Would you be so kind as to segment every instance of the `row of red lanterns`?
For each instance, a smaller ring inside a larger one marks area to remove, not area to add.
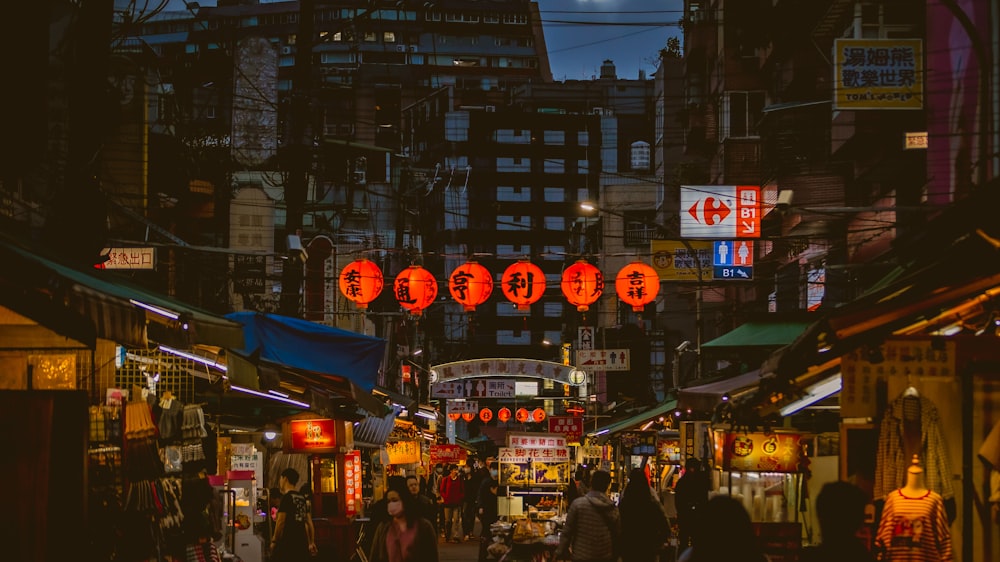
[[[517,310],[527,310],[540,299],[545,290],[546,282],[543,270],[525,259],[508,266],[501,278],[501,289],[505,297],[517,306]],[[618,297],[638,311],[655,300],[659,290],[659,278],[653,267],[635,260],[622,268],[615,277],[615,289]],[[491,296],[494,284],[492,276],[486,268],[473,260],[458,267],[449,275],[448,286],[452,297],[468,311],[472,311]],[[438,285],[431,272],[418,265],[413,265],[400,272],[393,284],[394,295],[401,306],[417,316],[435,301],[438,291]],[[383,291],[384,277],[376,264],[366,259],[359,259],[347,265],[340,273],[339,288],[346,298],[356,303],[358,308],[365,308]],[[560,287],[568,302],[584,312],[602,295],[604,288],[604,276],[597,267],[581,259],[563,271]]]
[[[539,423],[546,419],[546,412],[541,408],[536,408],[530,412],[525,408],[520,408],[512,414],[511,410],[506,407],[501,407],[496,414],[498,420],[505,423],[511,419],[512,415],[518,422],[525,423],[529,421],[533,421]],[[453,413],[448,414],[449,418],[454,421],[462,419],[469,423],[474,420],[476,416],[475,412]],[[479,413],[478,416],[483,423],[487,423],[493,419],[493,411],[488,408],[482,408]]]

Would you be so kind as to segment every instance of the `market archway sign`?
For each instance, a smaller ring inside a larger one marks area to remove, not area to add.
[[[530,359],[514,358],[484,358],[446,363],[430,367],[433,374],[431,378],[434,384],[479,378],[529,378],[549,380],[563,384],[577,386],[586,380],[573,375],[574,371],[579,371],[577,367],[554,362]]]

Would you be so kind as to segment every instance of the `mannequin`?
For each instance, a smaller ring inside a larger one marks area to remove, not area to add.
[[[919,459],[917,455],[913,455],[911,464],[907,471],[907,477],[906,484],[899,490],[903,495],[909,498],[919,498],[925,496],[929,491],[926,487],[924,479],[924,472],[919,463]]]
[[[952,562],[951,535],[942,497],[926,487],[923,468],[919,465],[919,457],[915,454],[907,471],[906,485],[888,494],[877,534],[877,543],[887,551],[888,558],[894,562],[902,561],[909,562]]]

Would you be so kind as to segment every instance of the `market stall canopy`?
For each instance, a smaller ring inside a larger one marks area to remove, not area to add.
[[[669,414],[677,408],[678,401],[674,400],[667,400],[647,410],[624,419],[613,422],[589,433],[590,436],[599,438],[605,440],[622,431],[633,429],[648,422]]]
[[[750,347],[778,347],[788,345],[804,332],[809,325],[809,322],[774,322],[750,321],[719,337],[702,344],[702,348],[727,348]]]
[[[271,314],[251,312],[231,313],[225,317],[244,325],[244,343],[235,353],[259,368],[277,372],[278,381],[295,378],[310,386],[314,385],[331,392],[337,396],[350,398],[368,411],[380,416],[385,414],[385,405],[370,394],[375,387],[386,344],[385,340],[319,324],[304,320]]]
[[[704,412],[711,412],[722,402],[724,396],[728,396],[730,400],[735,400],[742,395],[756,390],[762,379],[761,371],[758,369],[726,379],[719,380],[704,384],[680,389],[678,395],[678,408],[683,409],[689,409]]]
[[[0,276],[0,304],[61,334],[92,346],[98,337],[130,347],[146,348],[151,340],[180,347],[198,344],[237,346],[242,342],[242,327],[236,322],[137,286],[109,271],[84,271],[67,266],[32,251],[7,236],[0,235],[0,263],[4,264]]]

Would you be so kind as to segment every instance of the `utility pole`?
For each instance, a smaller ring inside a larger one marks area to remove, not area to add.
[[[312,57],[314,38],[314,0],[300,0],[299,26],[296,38],[295,68],[293,78],[290,113],[290,131],[284,159],[288,172],[284,188],[286,208],[286,244],[291,236],[301,236],[306,194],[310,176],[313,150],[313,135],[311,107],[313,98]],[[301,317],[301,295],[304,260],[300,263],[298,255],[287,254],[283,271],[279,310],[281,314],[293,317]]]

